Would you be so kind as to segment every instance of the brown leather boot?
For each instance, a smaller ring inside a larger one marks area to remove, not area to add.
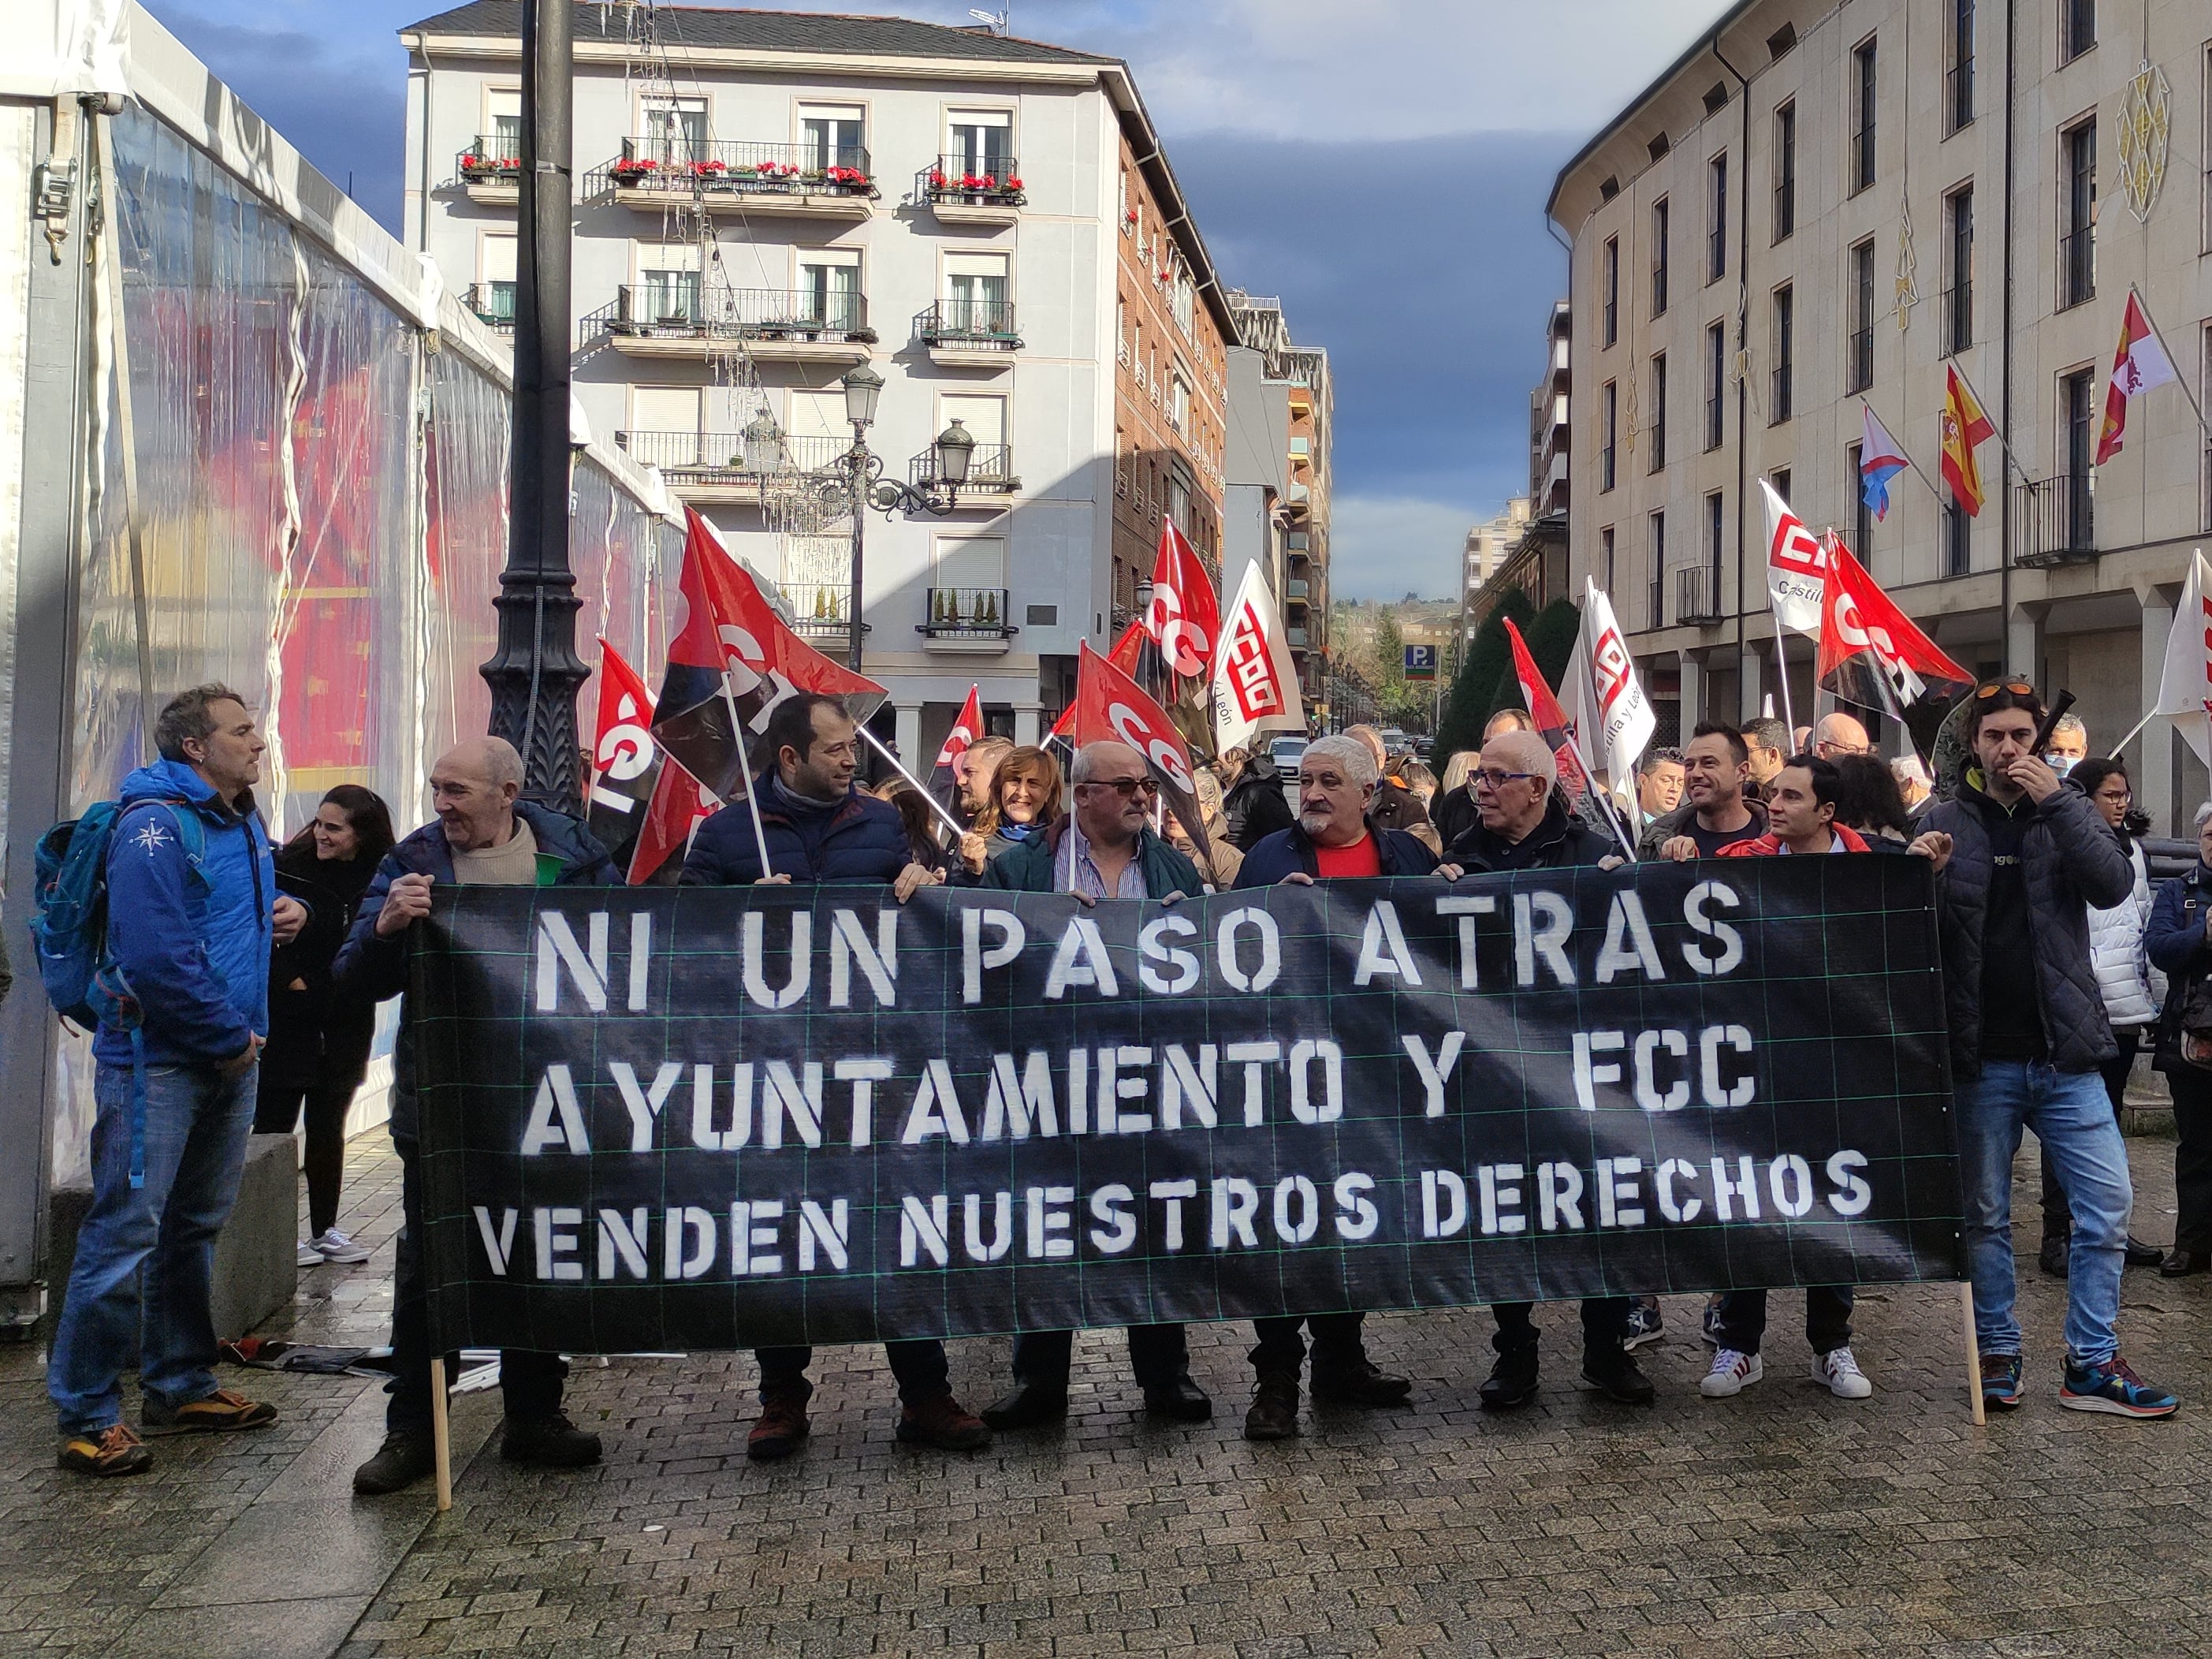
[[[790,1455],[810,1432],[806,1394],[793,1392],[764,1395],[760,1415],[747,1437],[746,1453],[751,1461],[780,1461]]]
[[[972,1450],[990,1445],[993,1437],[990,1425],[964,1408],[948,1390],[921,1404],[903,1407],[896,1433],[897,1440],[907,1444],[927,1445],[946,1450]]]

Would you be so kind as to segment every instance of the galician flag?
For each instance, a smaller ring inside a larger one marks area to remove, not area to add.
[[[1889,506],[1888,481],[1910,465],[1908,459],[1868,404],[1863,403],[1863,435],[1860,465],[1863,498],[1878,522],[1885,519]]]
[[[1768,530],[1767,579],[1771,604],[1781,626],[1817,638],[1820,633],[1826,554],[1821,544],[1764,477],[1759,481],[1765,501]]]
[[[2168,715],[2201,762],[2208,760],[2208,733],[2212,728],[2212,568],[2201,551],[2193,553],[2190,573],[2170,630],[2157,702],[2151,714]]]
[[[1955,498],[1970,517],[1978,516],[1985,498],[1974,453],[1979,443],[1996,434],[1996,428],[1954,367],[1947,368],[1947,394],[1941,418],[1942,474]]]
[[[2122,333],[2107,385],[2105,409],[2094,460],[2100,466],[2122,449],[2129,400],[2156,386],[2176,381],[2179,376],[2135,289],[2130,289],[2126,304]]]

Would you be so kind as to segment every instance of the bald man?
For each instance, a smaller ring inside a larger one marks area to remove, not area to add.
[[[430,912],[432,893],[441,885],[618,886],[622,876],[581,821],[520,798],[525,771],[518,751],[502,738],[465,739],[441,756],[428,775],[434,820],[398,842],[379,866],[332,969],[338,996],[380,1001],[406,990],[406,934]],[[391,1100],[390,1131],[402,1165],[404,1229],[397,1243],[392,1332],[393,1364],[383,1445],[353,1476],[356,1493],[375,1495],[398,1491],[432,1472],[430,1354],[423,1255],[419,1136],[412,1044],[403,1005]],[[560,1410],[566,1367],[556,1353],[506,1352],[500,1364],[505,1412],[500,1455],[510,1462],[575,1468],[599,1460],[598,1436],[574,1427]]]
[[[1814,752],[1821,757],[1834,762],[1849,756],[1871,754],[1874,749],[1865,726],[1852,715],[1838,710],[1822,717],[1814,729]]]

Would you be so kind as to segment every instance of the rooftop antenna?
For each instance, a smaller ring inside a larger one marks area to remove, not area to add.
[[[997,35],[1006,35],[1011,33],[1011,3],[1006,9],[996,13],[977,9],[970,9],[969,15],[984,26],[988,32]]]

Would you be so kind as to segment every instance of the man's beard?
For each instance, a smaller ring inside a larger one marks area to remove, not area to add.
[[[1326,813],[1316,813],[1301,811],[1298,819],[1299,827],[1309,837],[1316,836],[1329,828],[1334,820],[1332,815]]]

